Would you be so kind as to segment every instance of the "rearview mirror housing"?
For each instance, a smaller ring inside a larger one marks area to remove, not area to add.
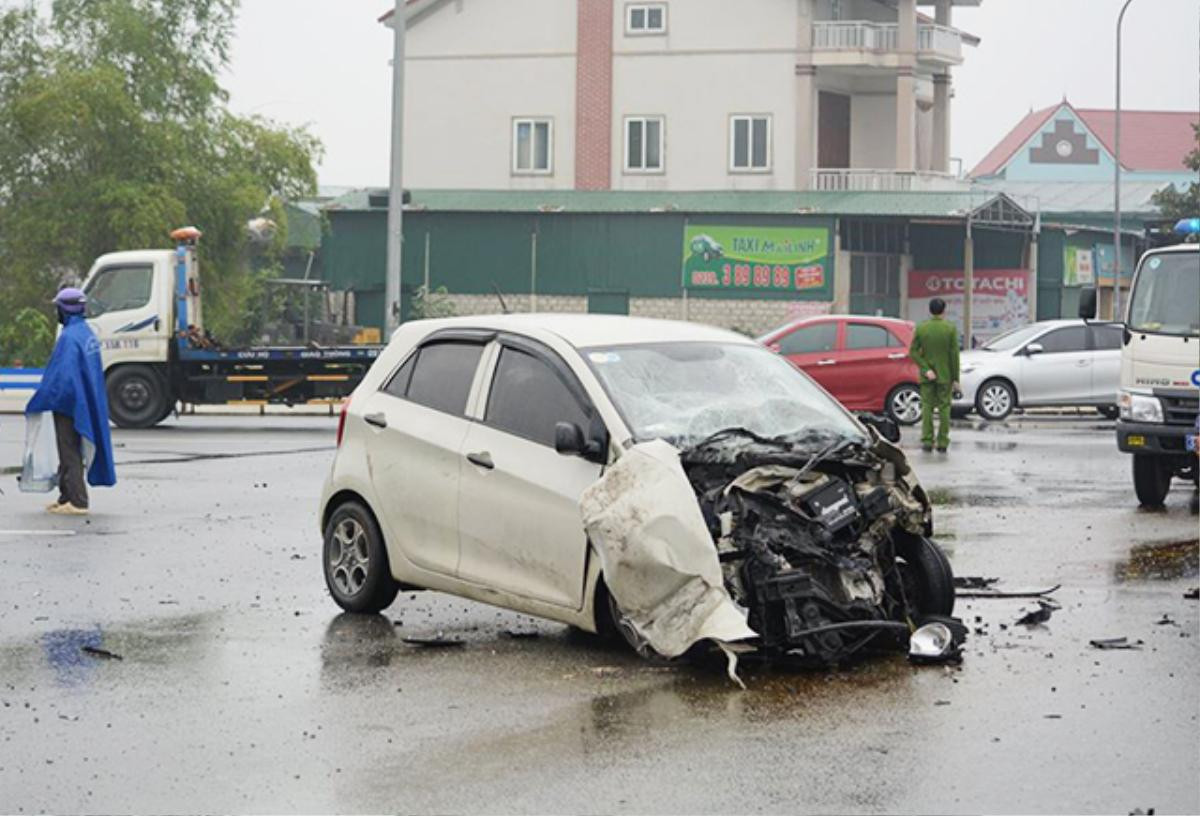
[[[555,451],[561,455],[578,456],[590,462],[602,464],[606,461],[608,442],[607,434],[602,427],[598,431],[594,426],[591,432],[592,436],[588,438],[577,424],[570,422],[558,422],[555,426]]]
[[[1095,319],[1097,314],[1097,290],[1095,286],[1081,287],[1078,310],[1078,317],[1086,321]]]
[[[1028,356],[1044,353],[1044,347],[1041,343],[1035,342],[1031,342],[1025,348],[1025,354]]]

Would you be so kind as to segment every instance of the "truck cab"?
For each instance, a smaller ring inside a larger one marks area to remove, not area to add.
[[[1200,410],[1200,245],[1192,242],[1148,251],[1143,255],[1135,271],[1124,321],[1116,433],[1119,450],[1132,454],[1133,487],[1142,506],[1161,507],[1175,478],[1198,482],[1196,445],[1197,425]],[[1094,289],[1080,310],[1094,312]],[[1196,227],[1200,232],[1200,219],[1189,219]]]
[[[175,250],[140,250],[105,254],[96,260],[82,285],[88,300],[86,317],[100,344],[105,373],[110,417],[119,427],[145,428],[159,423],[175,410],[176,404],[294,404],[340,401],[352,391],[379,353],[379,345],[223,346],[204,331],[201,290],[196,254],[199,230],[184,228],[171,233],[177,244]]]

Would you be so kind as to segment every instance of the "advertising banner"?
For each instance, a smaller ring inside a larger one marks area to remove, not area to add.
[[[1004,331],[1030,323],[1028,299],[1029,271],[1022,269],[976,269],[974,273],[974,288],[972,322],[973,336],[977,345]],[[923,271],[910,270],[908,281],[908,316],[918,323],[929,315],[929,301],[937,296],[947,303],[946,318],[955,322],[962,332],[962,319],[965,296],[965,278],[963,270]]]
[[[1091,285],[1095,283],[1094,259],[1092,250],[1068,246],[1064,250],[1064,286],[1070,286]]]
[[[683,287],[691,291],[717,290],[729,292],[770,293],[802,299],[829,299],[832,287],[829,230],[823,227],[776,227],[704,225],[688,224],[684,230],[683,253]]]

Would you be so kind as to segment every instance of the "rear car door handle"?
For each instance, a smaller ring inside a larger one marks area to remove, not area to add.
[[[386,417],[383,413],[373,413],[371,414],[364,415],[364,421],[373,426],[380,428],[386,428],[388,424]]]
[[[816,366],[827,366],[836,364],[836,360],[832,359],[827,359],[825,360],[821,360],[817,361]]]
[[[887,358],[892,360],[903,359],[909,355],[902,353],[894,353],[889,355],[888,353]]]
[[[473,452],[466,455],[467,460],[473,464],[489,470],[494,469],[495,466],[489,452]]]

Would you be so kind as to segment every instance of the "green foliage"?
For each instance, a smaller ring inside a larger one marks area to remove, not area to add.
[[[19,365],[31,368],[42,367],[48,359],[55,340],[55,330],[49,318],[35,308],[21,308],[11,319],[0,322],[0,366],[10,366]]]
[[[68,278],[81,279],[96,256],[113,250],[170,247],[169,230],[189,223],[201,228],[200,257],[208,329],[234,343],[248,333],[264,276],[271,274],[286,239],[286,220],[279,199],[313,193],[320,144],[303,129],[286,128],[259,117],[239,117],[230,112],[216,75],[227,65],[238,0],[54,0],[49,18],[39,17],[36,4],[0,12],[0,271],[0,316],[45,303],[58,284]],[[267,246],[249,244],[245,223],[261,213],[279,225]]]
[[[1173,185],[1154,194],[1151,201],[1160,209],[1165,219],[1179,219],[1200,216],[1200,182],[1192,181],[1186,191],[1180,192]],[[1195,173],[1200,174],[1200,124],[1194,124],[1193,128],[1197,139],[1197,147],[1188,154],[1182,163]]]
[[[411,297],[409,308],[410,319],[438,318],[455,316],[456,312],[455,306],[449,298],[449,292],[445,286],[441,286],[431,291],[423,285],[416,288]]]

